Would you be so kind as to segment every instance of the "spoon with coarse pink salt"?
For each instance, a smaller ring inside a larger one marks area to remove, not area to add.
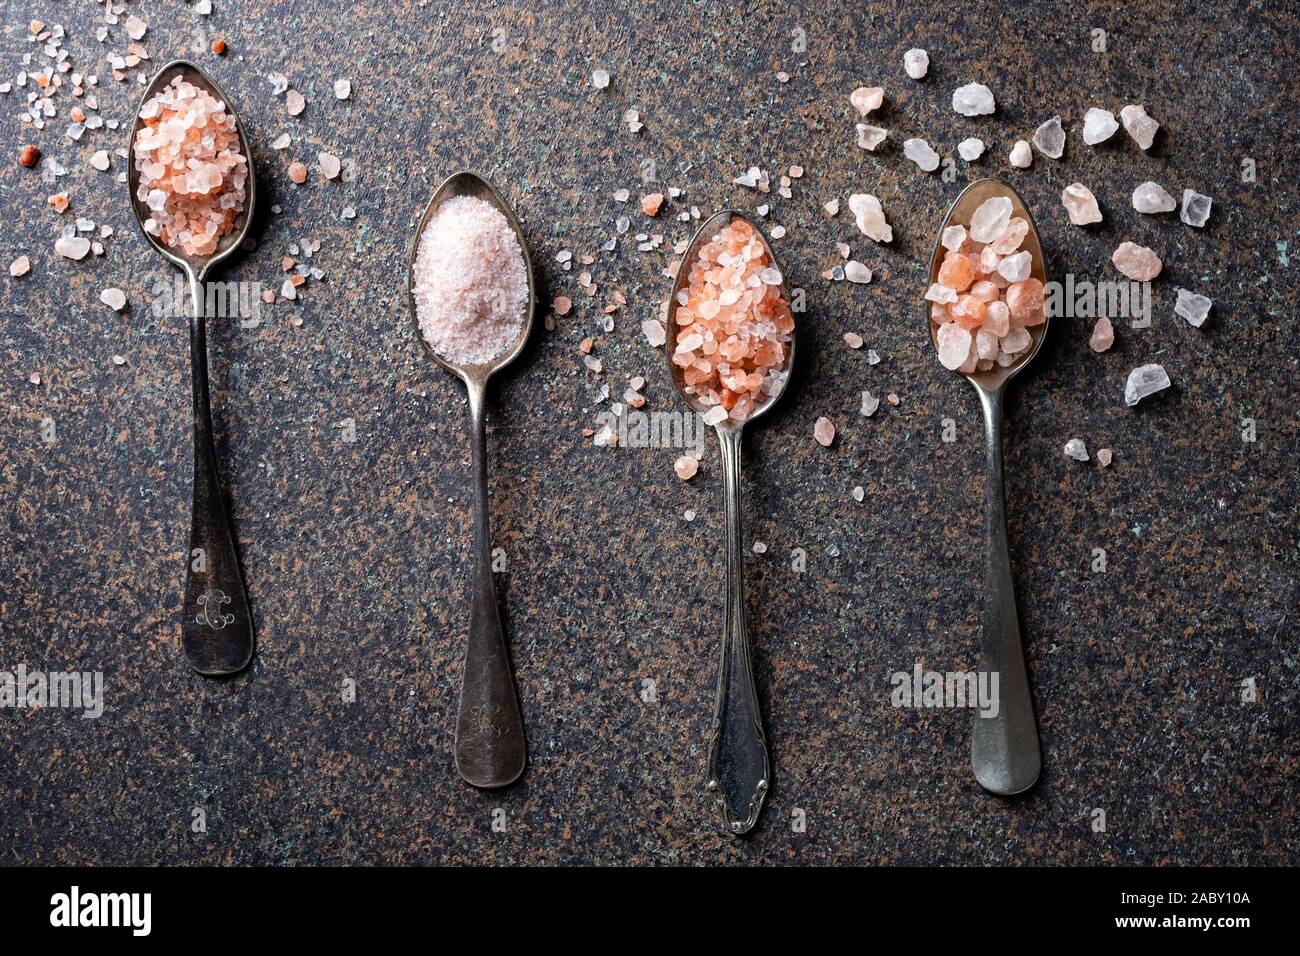
[[[995,713],[975,712],[970,761],[977,781],[988,791],[1006,796],[1026,791],[1037,781],[1041,767],[1040,747],[1021,638],[1007,541],[1002,452],[1003,398],[1007,383],[1032,359],[1046,336],[1047,316],[1044,306],[1045,262],[1037,230],[1021,197],[1009,184],[988,178],[971,183],[956,200],[945,219],[931,264],[927,302],[927,321],[942,365],[965,375],[976,388],[984,412],[987,461],[985,515],[985,582],[980,675],[999,702]]]
[[[250,662],[254,648],[253,622],[217,467],[209,400],[206,322],[213,304],[238,302],[242,296],[205,295],[207,275],[243,243],[252,222],[256,194],[254,169],[247,140],[227,97],[204,71],[189,61],[177,60],[162,67],[147,86],[130,133],[127,178],[132,208],[149,244],[184,271],[188,281],[193,415],[193,490],[190,545],[187,553],[182,645],[191,666],[200,674],[216,676],[237,673]],[[230,319],[236,314],[215,312],[213,318]]]
[[[714,215],[700,226],[681,262],[667,307],[665,348],[671,379],[690,407],[718,432],[723,465],[726,535],[726,581],[725,618],[706,785],[717,801],[724,825],[734,835],[746,834],[755,826],[771,781],[769,757],[754,677],[745,611],[740,496],[741,437],[744,425],[770,409],[784,390],[794,358],[794,319],[776,258],[757,226],[741,212],[729,210]]]
[[[436,190],[419,222],[408,274],[408,290],[417,332],[433,361],[460,379],[467,389],[471,430],[471,462],[475,500],[469,622],[455,741],[455,759],[458,772],[468,783],[481,788],[505,787],[519,778],[527,762],[524,729],[491,568],[485,405],[488,378],[520,355],[530,334],[536,295],[531,264],[523,233],[509,205],[485,178],[465,170],[448,177]]]

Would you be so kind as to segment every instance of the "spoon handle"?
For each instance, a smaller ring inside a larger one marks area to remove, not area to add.
[[[193,404],[193,491],[191,536],[187,564],[182,643],[191,667],[200,674],[215,676],[235,673],[247,666],[253,653],[254,635],[249,605],[217,469],[210,414],[203,284],[201,277],[188,271],[191,299],[190,339]]]
[[[472,462],[475,495],[470,622],[466,645],[455,744],[455,756],[458,773],[471,785],[482,788],[503,787],[517,780],[525,769],[526,749],[520,709],[501,621],[491,565],[486,456],[485,383],[481,381],[467,381],[471,423]]]
[[[985,416],[987,456],[985,527],[985,594],[980,681],[988,680],[998,703],[996,715],[983,716],[979,709],[975,713],[971,752],[973,773],[982,787],[996,794],[1011,795],[1027,790],[1037,781],[1041,766],[1040,747],[1022,647],[1007,538],[1002,460],[1003,388],[989,390],[978,388]],[[995,674],[998,684],[990,684]]]
[[[718,432],[723,462],[726,534],[726,589],[725,620],[706,786],[718,802],[724,826],[733,834],[744,835],[755,826],[770,783],[769,759],[754,678],[746,622],[742,554],[742,527],[740,501],[740,429],[719,428]]]

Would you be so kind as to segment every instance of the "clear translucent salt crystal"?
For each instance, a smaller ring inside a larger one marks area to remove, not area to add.
[[[605,69],[597,69],[592,71],[591,78],[593,87],[597,89],[604,89],[608,87],[610,82],[610,74]]]
[[[1120,117],[1125,130],[1142,150],[1150,149],[1160,124],[1149,116],[1142,105],[1127,105],[1121,111]]]
[[[1061,194],[1061,200],[1069,216],[1071,223],[1075,225],[1085,225],[1102,221],[1103,217],[1094,194],[1085,185],[1076,182],[1066,187]]]
[[[1180,218],[1183,223],[1199,228],[1205,225],[1210,215],[1212,204],[1212,198],[1189,189],[1184,189],[1182,196],[1182,203],[1180,211]]]
[[[996,196],[982,202],[972,215],[970,229],[970,238],[976,242],[990,243],[1001,237],[1008,227],[1012,210],[1012,203],[1009,197]]]
[[[995,111],[996,106],[993,94],[987,85],[976,83],[970,83],[955,90],[952,97],[952,106],[955,111],[962,115],[970,117],[991,114]]]
[[[868,124],[860,123],[855,125],[858,135],[857,142],[858,146],[869,151],[874,151],[887,137],[887,130]]]
[[[1205,296],[1180,288],[1177,292],[1177,299],[1175,307],[1175,312],[1186,319],[1193,327],[1201,327],[1205,322],[1212,305],[1212,300]]]
[[[1028,251],[1022,251],[1012,255],[1008,256],[998,263],[997,272],[1010,282],[1018,282],[1029,278],[1032,268],[1032,257]]]
[[[1061,117],[1057,115],[1040,125],[1032,136],[1033,144],[1046,156],[1053,159],[1060,159],[1063,155],[1066,139],[1066,135],[1061,123]]]
[[[924,297],[926,300],[942,304],[955,302],[957,298],[957,294],[955,290],[939,283],[934,283],[929,288]]]
[[[879,200],[871,194],[852,194],[849,199],[849,206],[859,230],[876,242],[892,242],[892,227],[887,223]]]
[[[1093,107],[1087,111],[1084,118],[1083,139],[1086,144],[1093,145],[1106,141],[1119,129],[1119,125],[1113,113],[1107,110]]]
[[[941,235],[941,245],[946,249],[950,251],[957,251],[965,241],[968,233],[963,225],[953,225],[944,229]]]
[[[1142,399],[1171,386],[1171,382],[1164,368],[1158,364],[1148,364],[1135,368],[1130,372],[1125,387],[1125,404],[1131,407],[1137,405]]]
[[[844,275],[847,280],[853,283],[861,284],[865,284],[870,282],[872,278],[872,273],[870,269],[862,263],[855,260],[850,260],[844,267]]]
[[[1155,182],[1147,181],[1135,188],[1132,197],[1133,208],[1141,213],[1152,214],[1173,211],[1177,206],[1175,199],[1165,190]]]
[[[939,326],[936,332],[936,344],[941,364],[950,370],[957,370],[966,362],[972,350],[973,340],[971,333],[951,321]]]
[[[913,138],[905,141],[903,150],[904,156],[917,164],[919,168],[926,172],[931,172],[938,168],[940,161],[939,155],[931,148],[926,140],[918,138]]]
[[[905,71],[909,77],[915,80],[920,80],[928,73],[929,59],[927,51],[915,47],[906,52],[903,59]]]
[[[884,92],[881,87],[859,87],[852,92],[850,96],[851,103],[861,116],[865,116],[881,106],[883,102]]]
[[[1066,456],[1078,461],[1089,461],[1089,456],[1085,442],[1081,439],[1075,438],[1069,440],[1064,447],[1064,452]]]
[[[978,159],[984,152],[985,146],[982,140],[978,138],[972,137],[964,140],[958,144],[958,152],[962,159],[968,162]]]
[[[1009,161],[1012,166],[1018,168],[1028,168],[1032,162],[1032,152],[1029,143],[1024,140],[1018,140],[1014,145],[1009,155]]]

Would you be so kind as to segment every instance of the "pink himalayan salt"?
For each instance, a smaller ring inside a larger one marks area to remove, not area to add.
[[[1107,317],[1103,316],[1098,319],[1091,334],[1089,344],[1093,351],[1100,353],[1107,351],[1114,343],[1114,332],[1113,325]]]
[[[1096,456],[1097,460],[1101,467],[1108,467],[1111,463],[1113,456],[1111,449],[1107,448],[1102,448],[1097,451]]]
[[[698,460],[690,456],[680,456],[674,464],[674,470],[678,477],[683,480],[689,480],[698,472]]]
[[[823,416],[818,418],[814,425],[814,437],[816,441],[824,447],[828,447],[833,443],[835,435],[835,429],[833,423],[827,418]]]
[[[529,290],[524,256],[511,225],[501,212],[485,200],[458,195],[445,201],[428,223],[420,237],[414,272],[414,294],[421,333],[434,352],[452,364],[485,364],[502,354],[515,342],[521,332]]]
[[[242,152],[233,114],[227,113],[224,102],[178,76],[145,103],[139,115],[142,122],[133,144],[133,161],[140,176],[136,196],[151,212],[143,227],[169,248],[179,248],[189,256],[208,256],[216,251],[220,239],[234,230],[234,222],[244,208],[248,163]]]
[[[859,87],[850,94],[850,101],[854,108],[864,117],[881,106],[883,102],[884,92],[882,87]]]
[[[1076,182],[1066,187],[1061,194],[1061,201],[1067,212],[1071,223],[1075,225],[1085,225],[1102,221],[1103,217],[1094,194],[1084,184]]]
[[[1120,244],[1112,256],[1112,262],[1119,271],[1127,277],[1135,281],[1150,281],[1159,275],[1162,268],[1162,262],[1155,252],[1149,248],[1127,241]]]
[[[678,328],[672,362],[682,369],[686,395],[696,395],[708,409],[704,420],[713,425],[725,419],[744,422],[758,405],[784,385],[783,369],[794,331],[793,315],[781,289],[782,275],[773,265],[765,244],[749,223],[737,218],[703,245],[688,271],[688,286],[678,291],[674,317]]]

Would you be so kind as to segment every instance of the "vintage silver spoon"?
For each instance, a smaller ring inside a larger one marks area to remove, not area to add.
[[[206,72],[189,61],[175,60],[162,67],[150,81],[140,102],[130,133],[127,180],[131,204],[138,224],[150,244],[185,273],[190,291],[190,344],[192,380],[194,465],[191,540],[187,557],[182,644],[193,670],[206,675],[225,675],[240,671],[250,662],[254,647],[253,623],[216,462],[209,403],[204,282],[211,270],[235,251],[244,240],[252,223],[256,197],[254,165],[246,136],[230,101]],[[136,135],[142,124],[139,113],[152,96],[179,75],[224,103],[229,114],[235,117],[241,152],[247,160],[246,200],[231,233],[222,238],[213,253],[204,257],[190,257],[180,247],[171,248],[143,228],[151,210],[136,197],[140,178],[134,162]]]
[[[781,387],[755,408],[746,422],[738,423],[728,419],[715,425],[720,444],[723,467],[726,534],[726,575],[725,618],[707,772],[706,787],[717,801],[724,825],[732,834],[743,835],[755,826],[771,781],[770,762],[753,673],[745,607],[742,551],[743,543],[740,497],[741,442],[744,425],[759,417],[776,402],[787,383],[794,356],[793,336],[786,355]],[[690,407],[701,416],[709,409],[694,395],[686,394],[682,368],[670,361],[678,340],[676,316],[678,292],[689,284],[689,270],[700,250],[721,230],[736,219],[747,221],[763,242],[774,268],[780,265],[757,224],[742,212],[727,209],[709,218],[699,227],[680,263],[667,310],[665,354],[672,382]],[[782,282],[782,295],[789,301]]]
[[[488,377],[514,360],[522,352],[531,330],[536,302],[532,264],[522,230],[508,204],[486,179],[467,170],[449,176],[436,190],[419,221],[408,267],[408,298],[417,336],[436,363],[463,381],[467,389],[471,426],[472,464],[475,495],[470,621],[465,654],[455,741],[455,759],[458,772],[470,784],[483,788],[501,787],[516,781],[525,769],[526,753],[523,725],[491,569],[486,455],[485,396]],[[456,365],[446,360],[431,348],[420,330],[415,297],[415,269],[421,235],[443,202],[456,196],[470,196],[490,203],[504,215],[514,232],[523,255],[528,282],[528,296],[521,329],[515,342],[495,360],[480,365]]]
[[[985,595],[980,673],[998,674],[999,708],[996,716],[984,717],[976,710],[971,747],[972,770],[982,788],[1004,796],[1024,792],[1037,781],[1041,767],[1040,746],[1023,652],[1007,541],[1002,452],[1003,401],[1006,384],[1033,358],[1045,338],[1051,313],[1042,325],[1029,327],[1032,343],[1028,352],[1011,364],[965,375],[975,387],[984,412],[987,460],[985,515]],[[1022,198],[1009,184],[992,178],[972,182],[955,201],[939,231],[957,223],[969,227],[974,211],[987,199],[1004,196],[1012,201],[1011,217],[1024,217],[1030,228],[1020,248],[1031,253],[1031,275],[1046,284],[1045,262],[1037,228]],[[930,269],[930,283],[936,282],[945,249],[937,241]],[[934,342],[936,329],[930,318],[930,302],[924,303],[924,320]]]

